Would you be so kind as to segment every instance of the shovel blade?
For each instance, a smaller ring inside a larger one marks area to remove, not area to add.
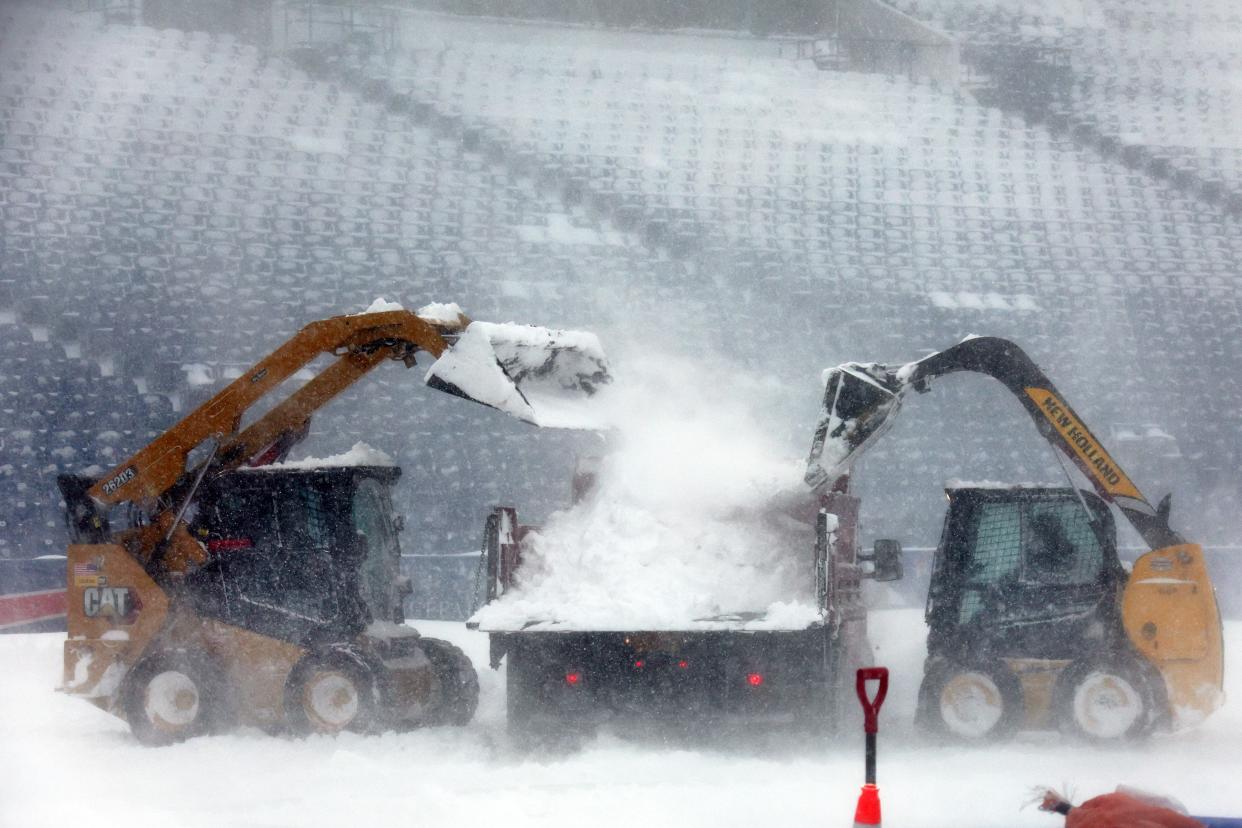
[[[597,337],[592,333],[504,323],[471,322],[428,371],[424,381],[431,387],[493,407],[519,419],[538,426],[565,428],[596,428],[602,425],[600,393],[611,381],[607,359]]]
[[[825,393],[820,417],[815,431],[805,477],[806,483],[814,488],[819,488],[834,481],[848,470],[861,451],[880,436],[891,426],[893,417],[899,409],[905,386],[888,368],[875,364],[848,363],[825,371]]]

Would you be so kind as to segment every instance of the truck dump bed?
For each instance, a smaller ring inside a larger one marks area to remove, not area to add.
[[[592,503],[555,515],[541,528],[520,525],[515,509],[499,508],[488,523],[489,557],[495,558],[487,603],[472,618],[473,626],[486,631],[682,631],[804,629],[824,620],[815,585],[814,521],[797,521],[785,515],[756,511],[690,517],[646,512],[617,503]]]
[[[491,667],[507,664],[508,721],[515,731],[565,730],[641,721],[666,724],[753,723],[824,726],[836,721],[840,676],[871,660],[861,602],[861,569],[853,559],[853,531],[841,532],[836,514],[824,509],[808,523],[780,526],[791,546],[772,550],[772,563],[783,560],[789,571],[776,576],[800,578],[799,599],[771,602],[760,590],[747,604],[758,609],[695,615],[687,612],[690,602],[663,608],[649,596],[632,596],[596,579],[546,573],[550,561],[538,555],[535,530],[519,524],[514,508],[495,508],[485,527],[488,603],[469,621],[471,626],[491,634]],[[832,495],[830,507],[846,513],[851,528],[857,501],[845,495]]]

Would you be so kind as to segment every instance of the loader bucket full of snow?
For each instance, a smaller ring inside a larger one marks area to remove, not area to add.
[[[848,363],[825,371],[825,393],[820,417],[814,435],[805,478],[807,484],[817,489],[834,481],[848,470],[853,460],[864,448],[887,430],[899,408],[905,385],[895,374],[884,366],[876,364]]]
[[[598,428],[604,426],[599,392],[612,381],[607,359],[597,337],[589,332],[550,329],[538,326],[476,322],[471,323],[429,369],[424,381],[431,387],[493,407],[526,422],[543,427],[570,428]]]

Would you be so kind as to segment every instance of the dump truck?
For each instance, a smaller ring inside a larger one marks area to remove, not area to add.
[[[602,726],[668,733],[753,733],[755,729],[820,733],[834,728],[845,712],[852,711],[854,669],[872,663],[862,586],[864,579],[891,580],[901,577],[900,545],[881,540],[869,554],[857,549],[859,499],[840,489],[819,493],[798,493],[773,505],[771,517],[799,523],[805,531],[792,533],[814,539],[799,556],[807,584],[814,584],[815,614],[788,620],[754,612],[725,613],[699,619],[681,629],[634,626],[622,629],[576,629],[538,618],[507,625],[469,622],[489,634],[491,667],[507,666],[506,705],[509,729],[517,739],[578,738]],[[502,601],[520,578],[526,548],[537,528],[521,524],[515,507],[497,507],[486,521],[483,555],[487,602]],[[589,489],[588,474],[575,476],[575,490],[583,497]]]
[[[140,741],[161,745],[238,723],[300,733],[379,730],[469,722],[477,703],[477,676],[468,658],[451,643],[425,638],[400,622],[404,584],[398,573],[400,521],[389,494],[399,472],[361,446],[332,462],[288,462],[289,452],[310,433],[311,415],[386,360],[413,367],[421,354],[433,360],[423,379],[432,388],[495,408],[532,424],[567,424],[573,397],[589,396],[610,379],[598,340],[587,333],[470,321],[456,306],[436,304],[415,313],[393,305],[311,323],[157,438],[101,477],[62,476],[71,543],[67,555],[68,637],[64,646],[64,691],[125,719]],[[286,383],[300,371],[312,371],[309,381]],[[322,357],[328,363],[315,373],[311,364]]]

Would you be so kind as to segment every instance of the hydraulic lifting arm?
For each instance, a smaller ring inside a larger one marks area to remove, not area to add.
[[[895,368],[875,363],[849,363],[826,371],[823,411],[815,433],[805,480],[818,491],[847,489],[851,462],[888,428],[908,389],[926,391],[933,378],[961,371],[985,374],[999,380],[1021,403],[1044,438],[1082,470],[1102,499],[1115,504],[1153,550],[1137,559],[1120,599],[1121,621],[1132,647],[1160,671],[1166,686],[1170,712],[1177,723],[1193,722],[1219,707],[1223,697],[1223,649],[1221,619],[1201,546],[1189,543],[1168,526],[1168,497],[1154,509],[1039,367],[1016,344],[996,337],[971,338],[923,359]]]
[[[88,497],[104,508],[124,502],[141,504],[150,522],[126,534],[130,550],[146,567],[179,570],[204,558],[181,524],[182,515],[204,475],[224,472],[246,464],[263,465],[281,460],[307,435],[312,415],[386,359],[399,360],[412,367],[420,350],[437,359],[424,381],[436,389],[506,411],[530,422],[537,422],[531,403],[517,385],[527,380],[554,381],[559,389],[589,393],[609,379],[604,358],[593,335],[560,332],[529,326],[494,326],[473,322],[458,312],[455,319],[422,317],[402,309],[333,317],[308,324],[293,337],[89,488]],[[325,353],[336,360],[243,428],[243,417],[269,393]],[[191,454],[210,443],[210,451],[190,467]]]
[[[999,380],[1024,407],[1039,432],[1050,444],[1068,457],[1084,474],[1102,498],[1117,505],[1152,549],[1184,543],[1184,539],[1168,525],[1168,497],[1164,499],[1159,508],[1154,508],[1064,398],[1046,375],[1018,345],[995,336],[970,339],[915,363],[908,381],[918,390],[923,390],[931,378],[960,371],[968,371],[985,374]]]
[[[832,470],[818,465],[820,453],[836,439],[835,471],[839,475],[862,449],[887,428],[906,390],[926,391],[931,380],[946,374],[966,371],[990,376],[1002,383],[1030,415],[1039,433],[1056,449],[1062,452],[1082,471],[1102,498],[1116,504],[1152,549],[1185,543],[1181,536],[1168,526],[1168,499],[1153,507],[1043,372],[1017,344],[997,337],[976,337],[896,369],[881,365],[852,363],[830,370],[824,416],[817,431],[808,481],[817,485],[831,477]]]
[[[312,323],[127,460],[118,465],[89,490],[89,496],[107,507],[121,502],[164,498],[190,471],[186,466],[189,455],[208,440],[217,440],[212,470],[223,471],[256,459],[269,446],[285,454],[297,441],[294,436],[305,433],[311,415],[386,358],[401,359],[412,366],[415,354],[422,349],[437,358],[449,346],[443,335],[464,329],[467,319],[458,326],[434,326],[408,310],[333,317]],[[263,397],[323,353],[337,356],[336,361],[244,430],[240,430],[243,415]]]

